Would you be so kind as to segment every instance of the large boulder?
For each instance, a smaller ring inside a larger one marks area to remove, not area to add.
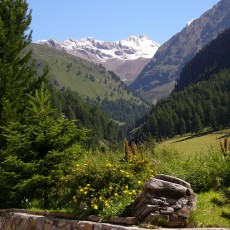
[[[133,203],[126,207],[126,212],[131,216],[137,217],[140,223],[145,223],[155,225],[159,225],[163,227],[186,227],[188,223],[189,216],[191,212],[196,206],[197,195],[193,191],[190,184],[178,178],[162,174],[160,174],[150,179],[146,183],[143,192],[139,193]]]

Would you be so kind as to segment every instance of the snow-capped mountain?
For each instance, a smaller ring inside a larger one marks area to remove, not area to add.
[[[112,42],[97,40],[91,37],[83,38],[79,40],[73,39],[69,39],[62,42],[58,41],[54,39],[44,40],[39,41],[38,43],[69,53],[87,60],[92,62],[99,63],[103,64],[106,68],[113,71],[120,76],[122,80],[125,80],[129,82],[133,81],[138,75],[143,68],[150,60],[154,55],[160,46],[160,45],[155,42],[145,35],[139,36],[131,36],[125,39],[118,41]]]
[[[84,58],[89,58],[97,60],[97,59],[103,62],[109,59],[116,58],[123,60],[134,60],[140,58],[152,58],[158,49],[159,45],[148,37],[144,35],[138,36],[131,36],[126,39],[118,41],[112,42],[97,40],[91,37],[85,38],[79,40],[71,39],[65,40],[63,43],[53,39],[39,41],[38,43],[53,47],[53,48],[60,49],[69,53],[73,54],[77,56],[81,56]]]

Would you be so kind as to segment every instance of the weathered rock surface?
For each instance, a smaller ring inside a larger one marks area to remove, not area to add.
[[[146,223],[154,225],[159,225],[163,227],[187,227],[189,217],[191,210],[195,209],[197,196],[193,191],[190,184],[178,178],[161,174],[160,174],[155,177],[148,180],[145,185],[144,191],[138,194],[134,202],[127,207],[126,212],[131,216],[137,217],[140,223]]]
[[[122,218],[120,219],[124,224],[120,223],[119,218],[114,218],[112,221],[117,224],[94,222],[95,221],[81,220],[73,219],[74,215],[67,215],[66,218],[64,213],[35,212],[28,212],[28,214],[26,210],[19,210],[13,209],[15,210],[0,210],[0,230],[141,230],[145,228],[139,228],[136,226],[127,226],[127,224],[131,224],[137,220],[133,217],[129,218]],[[92,216],[89,218],[93,218]]]

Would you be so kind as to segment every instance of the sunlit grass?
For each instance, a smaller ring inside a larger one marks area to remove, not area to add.
[[[226,133],[224,131],[220,132],[213,132],[209,134],[203,135],[187,135],[180,137],[173,138],[169,140],[162,142],[164,143],[159,144],[157,148],[162,149],[168,148],[172,148],[178,152],[178,153],[182,153],[183,155],[188,154],[199,154],[203,152],[211,149],[215,151],[219,149],[220,144],[219,146],[220,140],[221,140],[225,137]]]
[[[193,227],[230,227],[230,220],[222,217],[222,211],[225,211],[230,212],[230,204],[220,205],[215,204],[212,200],[215,199],[221,200],[224,204],[225,198],[221,193],[213,191],[212,191],[204,193],[198,194],[197,206],[196,209],[192,215],[191,221],[191,225],[193,221]]]

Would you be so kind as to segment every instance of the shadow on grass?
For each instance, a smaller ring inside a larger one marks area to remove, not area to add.
[[[210,130],[200,133],[192,135],[188,137],[186,137],[182,139],[172,142],[173,143],[183,142],[184,141],[198,137],[204,136],[208,134],[215,133],[215,131],[213,130]],[[223,138],[227,135],[224,134],[224,135],[218,138],[219,139]]]

